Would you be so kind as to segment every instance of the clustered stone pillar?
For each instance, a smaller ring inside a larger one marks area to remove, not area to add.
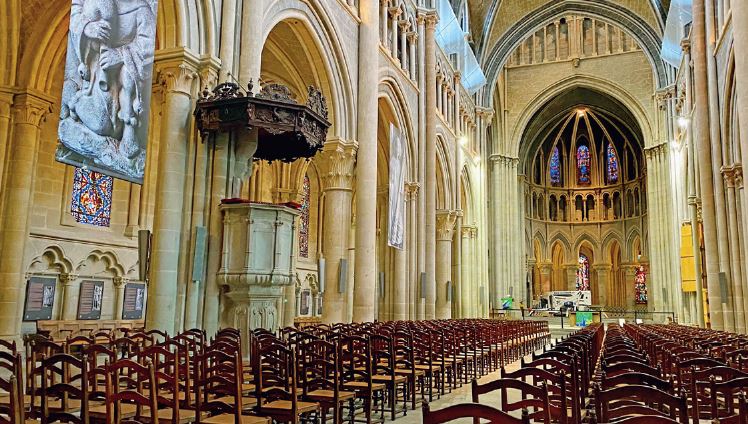
[[[597,291],[597,300],[596,304],[603,305],[607,305],[608,299],[608,291],[610,279],[610,274],[612,267],[610,264],[597,264],[592,267],[596,273],[597,279],[597,283],[595,288]]]
[[[320,170],[324,186],[324,218],[323,228],[328,229],[322,233],[322,241],[325,263],[325,275],[319,277],[324,279],[323,308],[322,320],[327,323],[346,322],[347,298],[346,293],[340,293],[338,289],[338,279],[341,261],[348,257],[349,229],[347,223],[351,222],[352,188],[356,158],[356,147],[353,143],[349,145],[337,140],[327,142],[320,158]]]
[[[128,279],[121,277],[115,277],[113,280],[113,284],[115,288],[116,292],[115,301],[115,312],[114,319],[122,319],[122,315],[124,306],[124,296],[125,288],[128,282]]]
[[[358,154],[361,159],[356,166],[356,232],[353,299],[353,321],[360,322],[375,320],[376,266],[376,211],[377,189],[377,141],[378,73],[379,17],[378,2],[374,1],[360,2],[359,53],[358,108],[357,112],[358,134]]]
[[[425,319],[431,319],[435,318],[436,265],[435,261],[436,251],[436,167],[437,163],[436,152],[436,89],[437,85],[436,76],[436,52],[435,29],[438,17],[434,14],[428,14],[425,18],[425,51],[424,55],[425,81],[422,89],[425,93],[425,174],[424,179],[425,215],[425,270]]]
[[[182,229],[182,219],[184,203],[184,181],[187,165],[188,123],[192,114],[192,90],[193,82],[197,76],[197,61],[188,51],[172,52],[157,63],[160,80],[164,87],[164,103],[162,117],[159,151],[159,176],[156,186],[156,199],[151,258],[151,267],[146,325],[147,329],[160,329],[172,334],[175,330],[175,314]]]
[[[50,109],[51,102],[31,92],[16,95],[12,108],[13,122],[13,136],[9,139],[7,177],[2,190],[5,195],[2,227],[3,231],[0,235],[0,307],[0,338],[17,338],[19,334],[24,293],[23,287],[24,265],[24,256],[29,227],[29,216],[34,185],[34,178],[40,135],[40,126]]]
[[[478,292],[476,286],[476,282],[473,277],[470,267],[466,265],[472,260],[473,252],[473,244],[475,232],[473,227],[466,225],[461,226],[462,248],[462,259],[461,261],[463,265],[461,269],[461,288],[460,292],[462,297],[460,302],[462,307],[461,312],[462,317],[471,317],[475,312],[475,306],[477,303]]]
[[[440,319],[447,319],[451,318],[451,310],[452,296],[450,287],[450,283],[452,279],[451,267],[452,263],[452,240],[457,213],[454,211],[440,211],[437,215],[437,227],[436,264],[435,268],[436,274],[436,301],[435,318]]]
[[[706,270],[711,324],[714,329],[722,330],[730,328],[731,314],[727,312],[721,296],[719,277],[720,272],[713,175],[711,152],[709,120],[708,89],[705,17],[705,0],[693,0],[693,24],[692,35],[694,42],[692,53],[694,64],[694,139],[696,144],[699,161],[699,179],[701,192],[704,241],[706,256]]]

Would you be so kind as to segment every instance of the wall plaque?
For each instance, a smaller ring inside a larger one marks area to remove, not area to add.
[[[56,278],[40,277],[30,277],[27,283],[25,308],[24,311],[24,321],[49,320],[52,318],[52,311],[54,302],[56,282]]]
[[[78,312],[77,318],[80,320],[96,320],[100,319],[103,300],[104,281],[87,280],[83,280],[80,285]]]
[[[124,302],[123,306],[122,319],[133,320],[142,319],[145,302],[145,294],[146,288],[145,284],[139,283],[129,283],[125,285],[124,298]]]

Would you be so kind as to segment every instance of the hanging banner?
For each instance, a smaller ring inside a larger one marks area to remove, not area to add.
[[[388,245],[400,250],[404,249],[405,219],[405,138],[401,131],[391,123],[390,126],[390,155],[389,166],[388,237]]]
[[[60,162],[85,168],[142,185],[144,174],[155,43],[157,0],[72,0],[67,55],[58,132],[59,141],[55,158]]]

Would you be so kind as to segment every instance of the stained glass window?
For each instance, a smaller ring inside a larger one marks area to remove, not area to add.
[[[561,172],[560,155],[558,147],[554,146],[551,154],[550,163],[550,178],[551,184],[556,185],[561,184]]]
[[[301,257],[308,258],[309,252],[309,234],[310,212],[310,199],[311,195],[310,190],[311,189],[309,177],[305,175],[302,190],[302,196],[301,211],[299,227],[299,253]]]
[[[590,265],[588,257],[585,255],[580,253],[578,261],[578,265],[576,281],[576,286],[577,290],[584,291],[590,290]]]
[[[588,146],[584,145],[580,145],[577,150],[577,159],[578,181],[579,185],[587,185],[591,183],[590,172],[591,166],[590,151]]]
[[[638,304],[647,304],[648,300],[648,296],[646,284],[646,272],[645,267],[640,265],[636,270],[635,279],[635,302]]]
[[[612,143],[608,144],[607,153],[607,171],[608,183],[617,183],[619,178],[619,163],[618,158]]]
[[[102,174],[98,172],[76,167],[74,173],[73,189],[71,203],[71,213],[76,222],[93,225],[107,227],[110,225],[112,199],[113,182],[113,178]]]

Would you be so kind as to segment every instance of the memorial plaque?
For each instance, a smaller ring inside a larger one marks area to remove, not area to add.
[[[129,283],[125,285],[124,298],[124,302],[123,306],[122,319],[129,320],[133,320],[142,319],[145,302],[145,294],[146,288],[145,284],[139,283]]]
[[[100,319],[103,300],[104,281],[85,280],[81,282],[79,295],[78,316],[78,320],[96,320]]]
[[[56,282],[56,278],[40,277],[31,277],[27,283],[25,308],[24,311],[24,321],[48,320],[52,319],[52,312],[54,301]]]

